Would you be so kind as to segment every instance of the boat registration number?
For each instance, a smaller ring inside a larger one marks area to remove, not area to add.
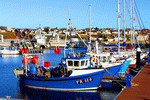
[[[80,84],[92,81],[94,80],[91,78],[89,78],[87,79],[76,81],[76,84]]]

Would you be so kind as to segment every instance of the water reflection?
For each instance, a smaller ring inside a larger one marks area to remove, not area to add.
[[[38,100],[48,100],[46,99],[53,100],[101,100],[100,93],[97,91],[89,91],[75,92],[71,92],[57,91],[53,91],[45,90],[35,89],[29,88],[22,86],[20,86],[20,89],[22,96],[23,99]]]

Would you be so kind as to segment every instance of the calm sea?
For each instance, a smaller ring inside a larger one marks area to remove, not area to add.
[[[22,61],[23,59],[21,55],[17,55],[15,56],[4,56],[0,57],[0,98],[4,98],[7,96],[11,96],[11,98],[23,99],[40,100],[48,100],[46,99],[55,100],[101,100],[111,100],[115,98],[118,94],[120,91],[113,90],[107,89],[102,89],[97,91],[93,91],[75,92],[51,91],[43,90],[39,90],[27,88],[24,87],[19,85],[19,78],[16,78],[12,70],[22,66]],[[42,58],[45,61],[49,61],[51,64],[51,66],[58,66],[60,61],[63,56],[63,49],[61,49],[61,53],[59,54],[54,54],[54,49],[49,49],[42,55],[39,54],[39,63],[42,62]],[[84,52],[84,50],[77,50],[77,52]]]

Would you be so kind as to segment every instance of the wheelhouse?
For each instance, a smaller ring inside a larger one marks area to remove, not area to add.
[[[102,64],[103,63],[109,63],[110,58],[109,60],[110,57],[110,53],[101,53],[97,54],[93,53],[94,54],[90,54],[91,58],[91,64],[92,62],[93,66],[98,65],[98,66]]]
[[[68,70],[77,69],[81,69],[90,67],[90,57],[78,57],[80,58],[76,57],[74,58],[66,58],[66,65]]]

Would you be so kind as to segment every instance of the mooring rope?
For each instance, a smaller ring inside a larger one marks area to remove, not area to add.
[[[107,70],[106,70],[108,73],[113,79],[114,80],[116,79],[112,77],[111,74],[113,75],[112,73]],[[124,86],[120,83],[116,81],[118,84],[124,88]],[[115,76],[117,77],[118,76],[114,75]]]
[[[129,69],[135,72],[139,72],[135,70],[130,68],[129,66]]]

